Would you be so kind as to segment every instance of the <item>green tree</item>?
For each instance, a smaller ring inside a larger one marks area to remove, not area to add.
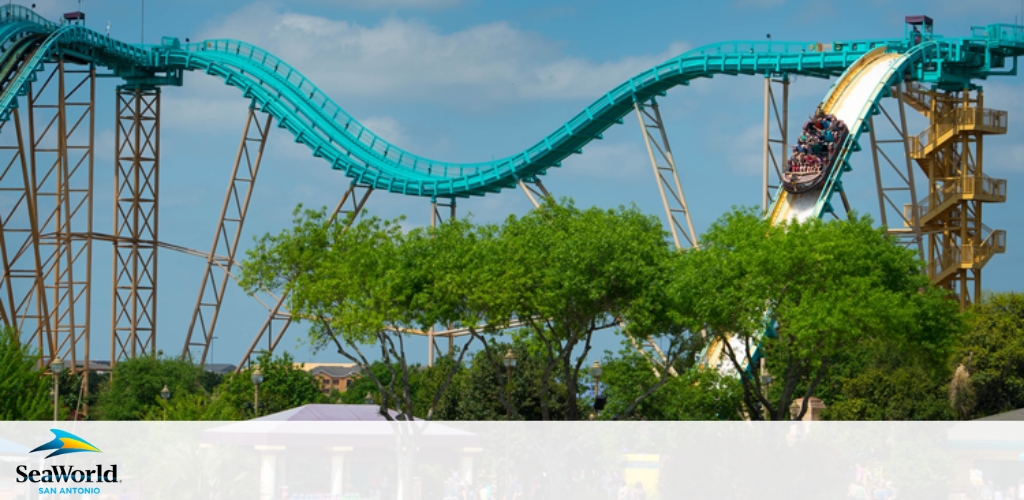
[[[0,420],[41,420],[52,418],[53,412],[52,397],[49,392],[52,387],[52,378],[45,376],[38,368],[38,357],[23,346],[16,330],[9,328],[0,328]]]
[[[948,420],[956,418],[947,398],[946,384],[947,380],[935,377],[933,373],[915,366],[891,366],[887,368],[873,367],[865,370],[850,378],[840,380],[841,390],[834,398],[822,396],[828,405],[822,414],[823,420]]]
[[[985,294],[981,301],[972,307],[967,316],[968,327],[958,341],[953,364],[963,363],[968,372],[976,397],[974,417],[982,417],[1024,407],[1024,295],[1013,293]]]
[[[702,238],[702,250],[685,255],[696,272],[685,275],[686,285],[700,299],[695,306],[724,353],[723,360],[740,375],[744,391],[744,403],[751,418],[788,419],[791,402],[799,402],[798,419],[806,412],[808,399],[828,381],[832,368],[847,352],[858,351],[875,342],[895,352],[912,352],[938,360],[929,366],[942,365],[960,325],[956,304],[947,299],[947,292],[930,285],[915,252],[900,246],[867,218],[852,214],[848,220],[829,222],[818,220],[773,226],[752,210],[736,210],[720,218]],[[757,344],[762,343],[768,370],[775,378],[772,384],[764,386],[750,356]],[[773,335],[762,336],[768,310],[776,322]]]
[[[742,418],[742,391],[739,380],[732,377],[725,377],[714,371],[685,368],[682,362],[676,368],[678,376],[667,376],[666,382],[644,399],[644,394],[658,383],[662,376],[655,374],[651,362],[627,343],[616,357],[610,352],[605,353],[601,378],[602,392],[607,394],[607,403],[601,415],[601,419],[680,420],[734,420]]]
[[[440,404],[434,405],[434,398],[438,391],[439,386],[446,383],[455,359],[449,356],[440,356],[435,361],[434,366],[427,367],[416,364],[410,366],[410,386],[413,404],[413,417],[424,419],[429,418],[454,419],[437,412],[439,408],[444,409],[450,404],[451,398],[458,398],[458,394],[454,392],[457,382],[452,382],[449,389],[443,392]],[[356,376],[344,392],[333,391],[328,397],[329,401],[345,404],[364,404],[368,393],[376,404],[380,404],[382,399],[374,379],[361,374]],[[401,370],[398,366],[388,367],[379,361],[371,363],[370,368],[377,379],[387,379],[393,371]],[[457,367],[453,380],[458,381],[463,371],[463,367]],[[398,401],[390,399],[391,409],[397,411]]]
[[[219,415],[223,411],[219,405],[226,405],[240,418],[251,418],[254,414],[254,404],[256,387],[251,378],[257,366],[261,371],[264,378],[259,388],[259,415],[266,415],[283,411],[308,404],[327,403],[327,397],[322,391],[316,378],[301,368],[296,366],[292,357],[286,352],[275,358],[266,353],[259,356],[257,364],[234,374],[229,375],[218,389],[209,411]]]
[[[160,393],[163,387],[167,386],[173,396],[181,398],[191,394],[210,394],[217,379],[206,373],[197,365],[175,358],[162,358],[147,356],[141,356],[117,362],[108,381],[103,385],[96,399],[96,404],[90,410],[93,416],[107,420],[140,420],[160,408]]]
[[[316,349],[331,348],[359,366],[364,376],[373,382],[382,398],[380,408],[398,408],[399,418],[410,418],[415,411],[411,381],[415,368],[406,360],[405,343],[409,330],[426,331],[440,325],[475,324],[476,318],[460,316],[465,311],[443,292],[452,288],[452,283],[462,283],[456,267],[475,254],[471,243],[479,236],[486,236],[488,229],[475,227],[464,221],[453,221],[431,230],[416,229],[407,233],[401,229],[401,220],[387,221],[376,218],[367,218],[354,225],[332,220],[324,211],[303,210],[300,206],[296,211],[293,227],[278,234],[263,236],[249,253],[242,272],[242,284],[251,292],[264,288],[289,292],[289,308],[297,319],[310,322],[310,342]],[[454,375],[455,362],[445,383],[439,385],[432,401],[436,403]],[[382,378],[371,367],[375,360],[388,369]],[[471,335],[459,353],[464,353],[473,339]]]
[[[161,400],[157,401],[157,406],[149,408],[142,420],[196,421],[207,421],[240,420],[249,416],[229,404],[227,399],[216,393],[212,396],[205,393],[189,393],[181,395],[172,394],[167,401]]]
[[[487,350],[478,350],[463,371],[459,372],[437,413],[438,418],[449,420],[506,420],[509,414],[514,418],[529,420],[565,420],[569,413],[566,406],[569,402],[566,385],[557,373],[552,377],[548,369],[549,360],[545,345],[540,340],[524,335],[513,335],[510,342],[501,342],[492,338]],[[511,350],[517,360],[510,377],[502,361],[503,356]],[[576,397],[576,414],[581,415],[588,412],[585,400]],[[542,400],[541,386],[545,384],[545,377],[551,377],[547,382],[546,410]]]
[[[648,293],[665,269],[665,262],[672,254],[659,219],[641,213],[636,207],[607,210],[597,208],[577,209],[570,200],[558,203],[550,200],[521,218],[510,217],[501,227],[500,236],[490,255],[478,260],[484,267],[471,284],[477,292],[487,296],[480,309],[490,332],[505,331],[518,320],[525,335],[536,341],[545,360],[544,372],[539,381],[541,417],[545,420],[553,419],[554,381],[565,384],[565,420],[578,420],[582,416],[578,399],[582,389],[579,383],[596,332],[618,328],[621,320],[630,321],[631,306]],[[497,353],[489,352],[487,358],[495,363]]]

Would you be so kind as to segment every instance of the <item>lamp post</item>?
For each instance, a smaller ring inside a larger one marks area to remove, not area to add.
[[[259,415],[259,388],[264,379],[263,373],[258,366],[251,375],[251,379],[255,386],[255,396],[254,413],[257,418]]]
[[[773,381],[773,378],[766,369],[765,359],[762,355],[760,359],[760,373],[761,371],[760,379],[762,387],[762,391],[767,398],[768,392]],[[769,408],[763,407],[765,420],[770,420],[771,417]]]
[[[603,372],[603,370],[599,362],[595,360],[589,371],[590,375],[595,381],[595,410],[598,416],[600,415],[600,411],[603,407],[600,400],[600,378]]]
[[[365,397],[364,400],[364,404],[368,405],[372,405],[374,403],[374,399],[371,393],[367,392]]]
[[[54,379],[54,422],[58,421],[59,401],[59,377],[64,367],[64,364],[61,358],[57,357],[51,364],[51,368]]]
[[[503,363],[506,369],[506,407],[507,419],[511,420],[511,401],[510,386],[512,370],[516,367],[517,360],[511,349],[509,349],[503,358]]]
[[[170,391],[166,384],[165,384],[163,388],[161,389],[160,394],[161,398],[165,401],[168,401],[171,395]]]

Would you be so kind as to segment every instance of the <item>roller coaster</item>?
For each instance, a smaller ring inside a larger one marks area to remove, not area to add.
[[[548,194],[540,178],[636,112],[674,243],[681,251],[698,243],[657,100],[672,89],[706,77],[747,75],[764,78],[764,150],[761,205],[774,224],[836,214],[835,199],[851,210],[841,179],[852,170],[853,153],[870,148],[882,225],[927,261],[927,272],[934,283],[952,290],[964,309],[981,293],[981,269],[994,254],[1005,252],[1006,233],[982,225],[982,203],[1006,201],[1006,182],[983,174],[983,136],[1007,132],[1007,113],[984,108],[981,81],[994,76],[1016,76],[1018,57],[1024,53],[1024,26],[997,24],[971,28],[971,36],[950,39],[933,33],[930,17],[909,16],[901,38],[829,42],[731,41],[696,48],[629,78],[533,145],[508,158],[476,163],[449,163],[421,157],[395,146],[361,125],[299,71],[263,49],[237,40],[217,39],[188,44],[167,36],[154,46],[124,43],[85,27],[83,13],[70,13],[55,23],[20,5],[0,6],[0,256],[0,321],[21,331],[24,342],[41,352],[41,366],[60,358],[87,375],[91,367],[92,251],[95,241],[113,245],[110,363],[156,352],[157,250],[190,252],[206,262],[181,357],[205,364],[235,258],[268,135],[274,124],[352,181],[335,209],[335,215],[359,212],[374,190],[430,199],[433,224],[454,216],[457,199],[521,189],[535,205]],[[237,89],[250,108],[210,252],[185,248],[159,240],[160,105],[162,88],[182,86],[185,71],[203,72]],[[792,76],[836,79],[819,108],[848,127],[822,176],[798,190],[781,185],[788,159],[789,85]],[[94,119],[97,77],[118,78],[113,234],[93,231]],[[284,296],[271,296],[264,304],[269,313],[238,366],[243,365],[263,338],[273,351],[291,320]],[[907,108],[924,116],[930,125],[916,136],[907,130]],[[438,337],[451,340],[465,331],[409,331],[428,336],[431,362]],[[723,345],[711,344],[701,357],[704,366],[721,366]],[[656,365],[661,354],[653,343],[639,347]]]

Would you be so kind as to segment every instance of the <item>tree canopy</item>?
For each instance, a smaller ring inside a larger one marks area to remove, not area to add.
[[[818,220],[774,226],[752,211],[735,210],[719,219],[701,239],[703,250],[686,255],[694,272],[683,275],[687,288],[699,296],[696,313],[723,344],[731,367],[741,375],[748,414],[753,418],[788,419],[792,401],[800,402],[799,418],[806,409],[806,402],[828,380],[831,368],[843,357],[877,342],[896,352],[910,352],[942,361],[959,329],[958,309],[945,292],[931,285],[921,270],[922,263],[914,252],[897,244],[867,218],[852,214],[848,220],[826,222]],[[768,372],[774,376],[773,383],[765,387],[751,357],[757,344],[762,343]],[[776,322],[775,335],[762,335],[768,310]],[[737,350],[729,341],[735,337],[747,348]]]
[[[307,404],[324,403],[328,401],[317,380],[309,373],[295,364],[293,357],[289,353],[285,352],[275,358],[266,353],[261,354],[254,365],[246,368],[235,374],[227,375],[214,397],[221,399],[240,418],[251,418],[256,415],[254,405],[256,387],[251,377],[258,367],[264,376],[259,388],[259,415],[267,415]]]
[[[414,413],[411,366],[404,351],[408,329],[423,332],[442,326],[466,327],[470,333],[458,352],[463,356],[475,340],[488,354],[483,358],[500,370],[500,353],[493,352],[494,336],[512,330],[527,330],[545,361],[544,376],[538,380],[541,417],[551,419],[556,396],[552,380],[561,379],[566,419],[578,419],[578,381],[595,332],[617,328],[656,281],[671,253],[658,219],[641,214],[636,208],[609,210],[576,208],[571,202],[549,202],[523,217],[511,217],[500,226],[471,224],[468,220],[448,222],[436,228],[402,231],[401,220],[386,221],[371,217],[352,224],[331,220],[326,212],[297,209],[293,228],[259,239],[243,267],[242,284],[252,292],[264,288],[289,292],[290,310],[298,318],[311,322],[310,342],[318,348],[329,346],[360,366],[382,396],[382,407],[394,407],[407,416]],[[458,358],[436,389],[432,405],[436,407],[462,361]],[[373,348],[386,371],[380,377],[366,348]],[[498,396],[514,415],[502,390]]]
[[[212,373],[205,372],[197,365],[175,358],[164,358],[148,356],[141,356],[117,362],[97,398],[95,405],[90,412],[98,418],[108,420],[141,420],[160,408],[161,391],[165,385],[173,396],[180,398],[190,394],[209,394],[218,381]]]
[[[972,414],[976,417],[991,415],[1024,407],[1024,295],[1013,293],[986,294],[969,312],[967,319],[968,327],[959,340],[952,365],[963,363],[970,377],[970,383],[976,395],[976,401]]]
[[[38,368],[38,357],[21,344],[17,331],[10,328],[0,328],[0,420],[41,420],[53,417],[53,404],[48,392],[52,386],[52,379],[44,376]]]
[[[521,218],[511,217],[501,226],[494,258],[483,260],[489,269],[481,274],[486,279],[472,284],[485,292],[488,299],[486,320],[494,331],[518,318],[523,324],[525,334],[533,339],[545,361],[543,376],[539,380],[541,417],[551,419],[552,383],[557,378],[565,387],[565,418],[572,421],[581,418],[577,401],[581,389],[578,382],[591,350],[594,334],[605,329],[609,335],[624,321],[629,323],[645,296],[653,295],[652,286],[659,283],[673,254],[659,219],[640,212],[636,207],[606,210],[597,208],[579,209],[569,201],[557,203],[549,199],[545,204]]]
[[[720,217],[701,238],[699,249],[675,251],[657,219],[630,207],[581,209],[569,201],[548,200],[539,208],[496,224],[476,224],[467,219],[448,221],[436,227],[406,230],[403,221],[371,217],[335,220],[324,210],[296,209],[293,226],[258,239],[241,270],[242,285],[250,292],[265,289],[289,294],[289,308],[295,320],[310,324],[308,343],[313,350],[332,349],[359,366],[360,374],[346,393],[325,395],[314,377],[296,365],[290,355],[259,357],[261,415],[312,403],[340,402],[362,404],[368,392],[387,418],[574,420],[595,418],[596,382],[588,372],[597,336],[622,341],[623,351],[604,354],[600,393],[608,397],[600,419],[799,419],[811,395],[824,400],[828,419],[943,419],[984,415],[1024,406],[1024,380],[1017,375],[1024,363],[1024,299],[1012,294],[989,294],[964,320],[946,291],[929,284],[916,253],[898,244],[864,216],[829,222],[818,220],[774,226],[752,210],[736,209]],[[144,357],[119,362],[108,378],[90,376],[90,385],[98,384],[90,417],[105,419],[249,419],[255,412],[251,368],[220,378],[182,360]],[[0,417],[36,418],[49,416],[49,383],[12,333],[0,342]],[[407,354],[410,336],[444,329],[462,329],[452,352],[427,368]],[[700,370],[695,364],[709,344],[723,348],[722,366]],[[61,393],[63,407],[78,406],[77,395]],[[511,350],[518,363],[508,372],[502,358]],[[61,386],[76,387],[78,374],[67,373]],[[164,384],[172,392],[169,401],[159,397]]]

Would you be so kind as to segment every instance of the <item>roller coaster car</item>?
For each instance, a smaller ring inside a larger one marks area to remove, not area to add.
[[[831,168],[831,162],[820,170],[812,171],[796,172],[788,171],[783,174],[783,188],[788,192],[792,194],[801,194],[809,191],[817,187],[827,178]]]
[[[792,194],[802,194],[819,187],[829,176],[838,156],[842,149],[842,145],[846,138],[847,132],[845,126],[841,131],[837,132],[833,141],[834,146],[833,153],[823,158],[820,169],[812,169],[800,170],[795,168],[792,162],[787,166],[782,178],[783,189]]]
[[[80,11],[76,11],[74,12],[68,12],[63,15],[64,20],[69,21],[85,21],[85,13]]]

